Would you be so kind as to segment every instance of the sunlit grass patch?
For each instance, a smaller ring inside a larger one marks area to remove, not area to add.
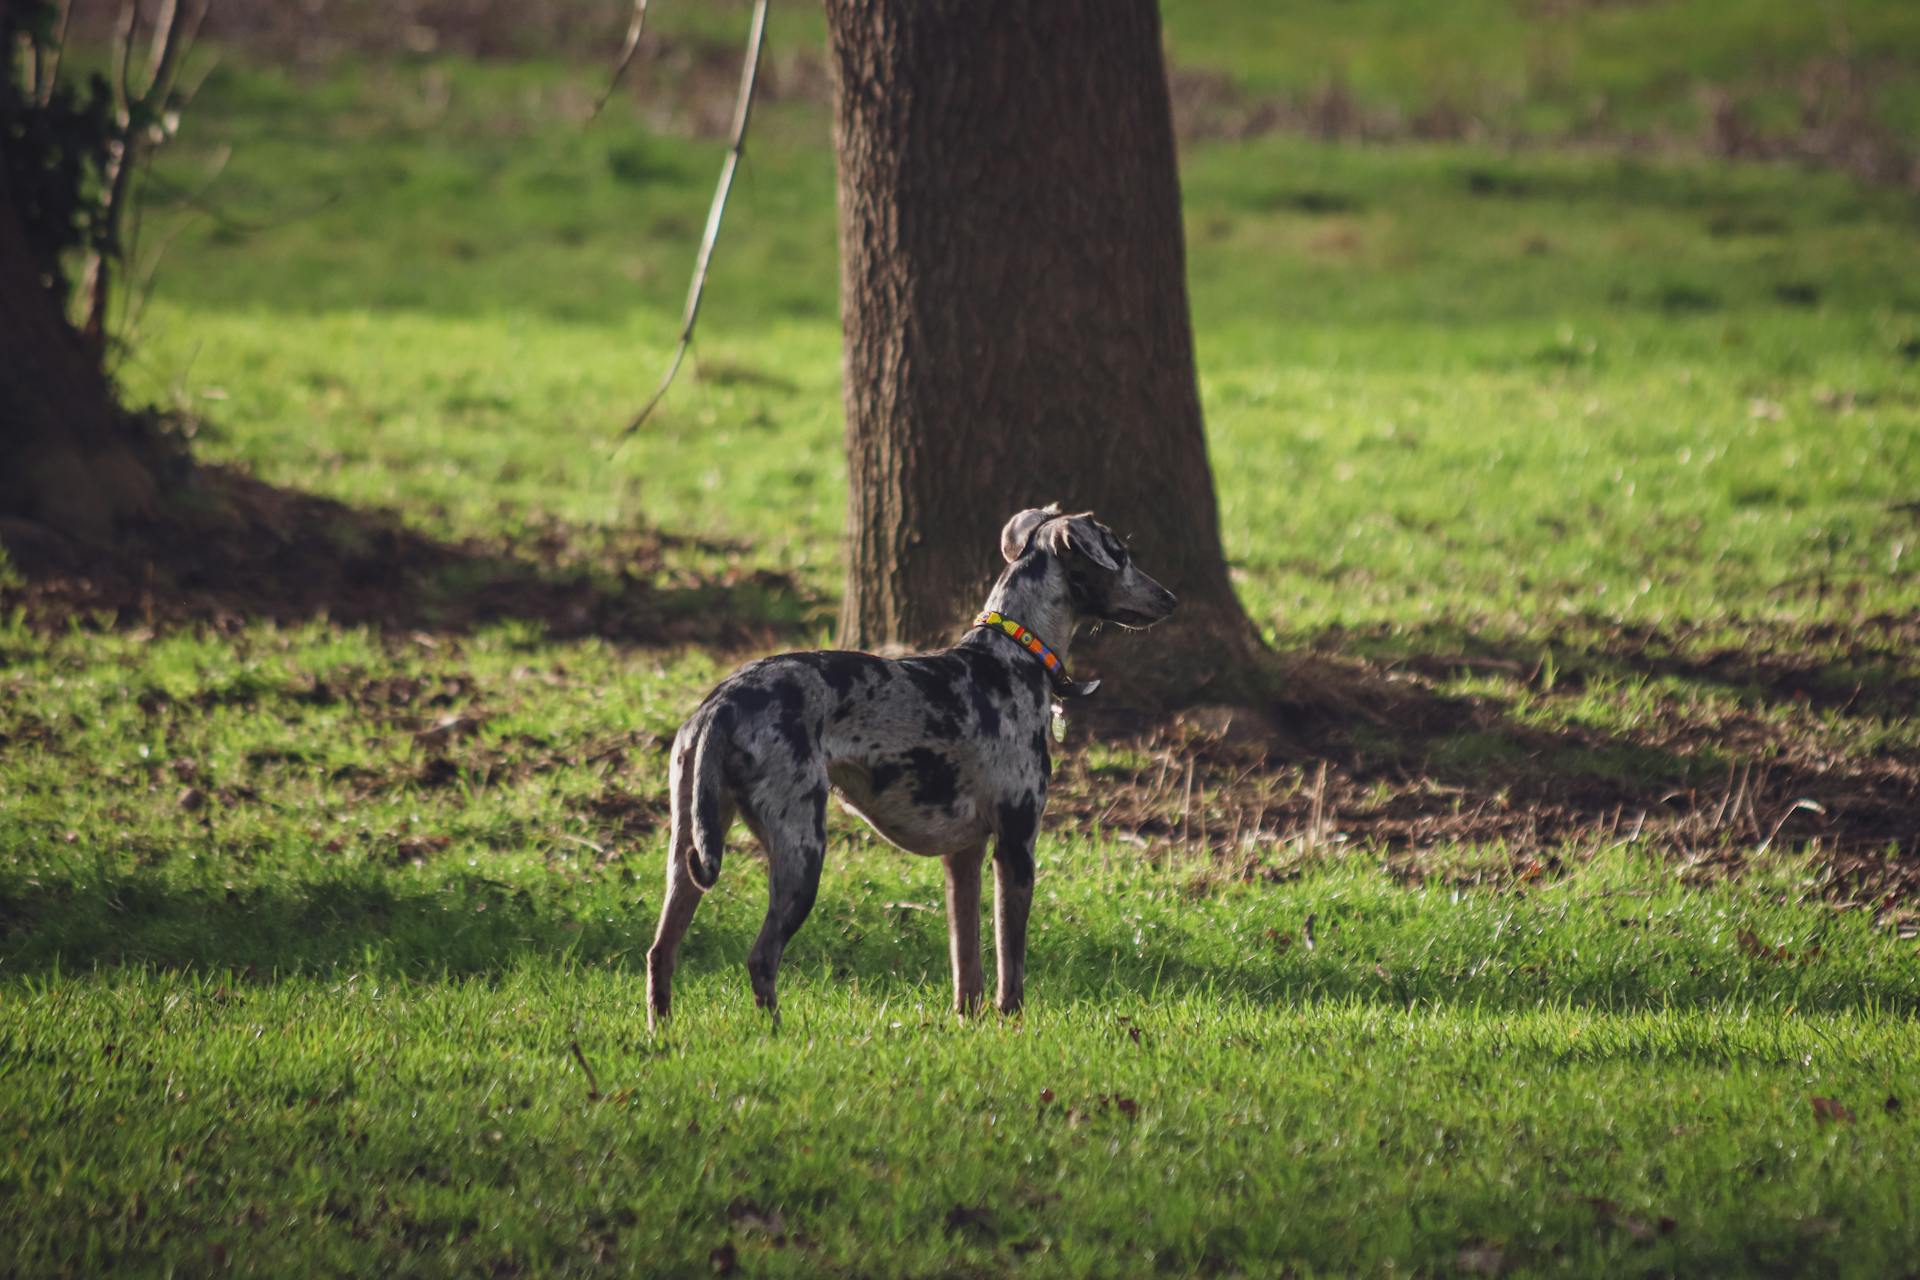
[[[830,639],[845,523],[832,176],[823,114],[801,99],[760,116],[691,362],[658,416],[618,454],[612,445],[670,347],[719,145],[622,114],[579,127],[598,72],[449,62],[288,74],[234,61],[210,80],[164,176],[193,191],[217,147],[235,148],[207,214],[185,213],[120,377],[132,393],[192,411],[197,455],[235,468],[203,500],[254,504],[290,550],[280,579],[218,594],[197,547],[115,592],[58,596],[0,560],[0,1121],[0,1230],[22,1275],[109,1270],[714,1274],[1565,1272],[1896,1273],[1919,1245],[1910,1070],[1917,1049],[1910,801],[1918,772],[1912,504],[1920,495],[1920,310],[1905,197],[1798,169],[1474,146],[1331,147],[1275,137],[1185,149],[1189,252],[1210,441],[1234,581],[1275,654],[1268,707],[1202,709],[1118,733],[1078,715],[1056,763],[1023,1019],[950,1015],[939,873],[837,815],[820,904],[790,953],[778,1033],[752,1005],[741,964],[766,898],[744,831],[688,942],[671,1031],[646,1035],[642,970],[667,855],[666,744],[683,715],[739,658]],[[1596,8],[1568,22],[1620,26],[1567,73],[1581,82],[1668,19]],[[1399,58],[1467,32],[1456,14],[1350,70],[1368,93]],[[1305,45],[1242,50],[1248,77],[1285,76]]]

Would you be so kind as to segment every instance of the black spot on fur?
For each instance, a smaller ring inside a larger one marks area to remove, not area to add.
[[[1010,586],[1036,583],[1045,578],[1050,570],[1045,553],[1036,553],[1026,555],[1007,570],[1003,580]]]
[[[789,942],[807,918],[816,900],[822,860],[817,852],[809,851],[800,882],[793,897],[784,903],[779,924],[783,944]]]
[[[765,711],[773,704],[773,695],[768,689],[755,685],[742,683],[727,689],[727,704],[745,714],[752,715]]]
[[[988,694],[1004,699],[1011,694],[1011,683],[1007,665],[981,650],[963,649],[955,651],[955,655],[966,666],[972,682]]]
[[[904,770],[901,765],[882,762],[876,762],[869,768],[869,776],[873,792],[877,795],[886,791],[903,776]]]
[[[1076,613],[1085,616],[1101,616],[1101,597],[1090,575],[1076,569],[1068,574],[1069,597]]]
[[[961,726],[953,719],[930,715],[924,720],[923,729],[925,736],[931,739],[946,741],[957,741],[962,735]]]
[[[1040,762],[1043,779],[1051,779],[1051,767],[1050,752],[1046,730],[1035,730],[1031,740],[1031,745]]]
[[[997,737],[1000,731],[1001,709],[1011,698],[1012,688],[1008,668],[994,657],[979,650],[963,649],[954,653],[969,672],[968,693],[978,734],[983,737]]]
[[[804,761],[812,756],[814,738],[804,721],[805,695],[797,681],[786,679],[773,685],[771,692],[779,707],[772,727],[782,739],[796,762]]]
[[[1048,682],[1045,666],[1037,657],[1027,652],[1009,637],[997,631],[982,632],[985,641],[981,646],[955,649],[952,655],[966,667],[971,681],[982,686],[1003,704],[1020,694],[1028,703],[1036,704],[1045,699]],[[972,692],[977,700],[978,690]]]
[[[720,809],[720,797],[717,788],[696,788],[696,804],[697,820],[700,826],[709,831],[717,831],[719,827]]]
[[[789,655],[793,660],[816,671],[838,699],[846,699],[859,685],[877,682],[885,677],[885,661],[870,654],[848,651],[815,651]]]
[[[926,704],[930,716],[952,724],[946,736],[958,735],[965,710],[960,690],[965,674],[964,664],[950,657],[902,660],[897,667],[912,682]]]
[[[1016,884],[1031,884],[1034,877],[1033,849],[1039,821],[1039,805],[1036,796],[1027,795],[1000,805],[997,814],[998,820],[994,858],[1005,868]]]
[[[788,675],[767,685],[742,682],[727,687],[726,699],[716,715],[732,717],[755,719],[767,717],[767,725],[781,740],[794,760],[800,763],[812,757],[819,727],[810,727],[805,720],[806,700],[805,691],[797,680]]]
[[[970,700],[972,704],[979,734],[983,737],[998,737],[1000,729],[1000,713],[991,696],[977,684],[970,686]]]
[[[913,796],[916,803],[929,808],[950,809],[959,795],[959,777],[957,771],[948,759],[927,748],[917,747],[906,753],[906,763],[912,778]]]

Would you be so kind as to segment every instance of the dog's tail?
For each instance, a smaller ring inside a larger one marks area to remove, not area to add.
[[[690,758],[676,750],[676,761],[687,759],[687,778],[677,779],[673,791],[673,846],[676,856],[684,854],[690,876],[703,891],[713,888],[720,871],[730,808],[724,774],[725,737],[733,719],[729,709],[703,706],[682,729],[683,747],[690,747]],[[690,830],[691,840],[683,842],[682,835]]]

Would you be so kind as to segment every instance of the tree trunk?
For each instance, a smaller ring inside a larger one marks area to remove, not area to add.
[[[134,445],[102,371],[65,320],[30,251],[5,186],[0,182],[0,505],[0,514],[26,517],[87,540],[105,540],[121,520],[150,513],[157,492],[151,469]]]
[[[1126,668],[1117,686],[1147,700],[1180,700],[1231,683],[1259,648],[1224,565],[1196,382],[1171,115],[1155,0],[826,0],[835,91],[850,498],[850,564],[840,634],[849,646],[946,644],[965,624],[997,570],[997,531],[1012,512],[1058,499],[1067,510],[1091,509],[1132,543],[1140,564],[1183,598],[1169,624],[1103,655],[1081,649],[1075,668],[1105,659]]]

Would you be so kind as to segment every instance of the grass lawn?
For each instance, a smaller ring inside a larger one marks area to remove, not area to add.
[[[650,426],[610,460],[611,440],[665,361],[719,155],[693,92],[640,98],[581,128],[600,73],[561,65],[343,60],[295,74],[232,53],[211,76],[159,178],[162,196],[141,243],[165,251],[120,370],[130,394],[183,412],[199,458],[228,468],[217,501],[255,505],[274,546],[178,548],[127,575],[51,576],[0,559],[0,1268],[19,1275],[155,1272],[510,1274],[1904,1274],[1920,1247],[1919,955],[1920,671],[1920,210],[1911,194],[1829,172],[1632,147],[1190,139],[1182,160],[1202,384],[1230,561],[1275,658],[1276,700],[1249,735],[1205,713],[1070,740],[1041,849],[1026,1015],[959,1025],[948,1011],[938,872],[837,819],[820,905],[788,954],[777,1034],[751,1008],[742,962],[765,902],[759,867],[735,856],[689,936],[670,1033],[646,1034],[641,967],[660,899],[666,738],[708,685],[745,656],[830,639],[844,518],[831,152],[821,106],[803,90],[766,102],[716,264],[694,362]],[[1693,128],[1672,76],[1771,64],[1774,37],[1733,22],[1682,59],[1661,24],[1682,6],[1597,6],[1539,22],[1487,5],[1490,48],[1545,48],[1575,21],[1607,29],[1485,110],[1564,133],[1565,84],[1610,83],[1649,127]],[[1174,54],[1262,93],[1308,83],[1305,51],[1376,31],[1348,63],[1355,93],[1383,110],[1397,62],[1435,67],[1477,32],[1377,2],[1258,19],[1168,0]],[[1893,67],[1914,38],[1904,6],[1846,7],[1855,47]]]

